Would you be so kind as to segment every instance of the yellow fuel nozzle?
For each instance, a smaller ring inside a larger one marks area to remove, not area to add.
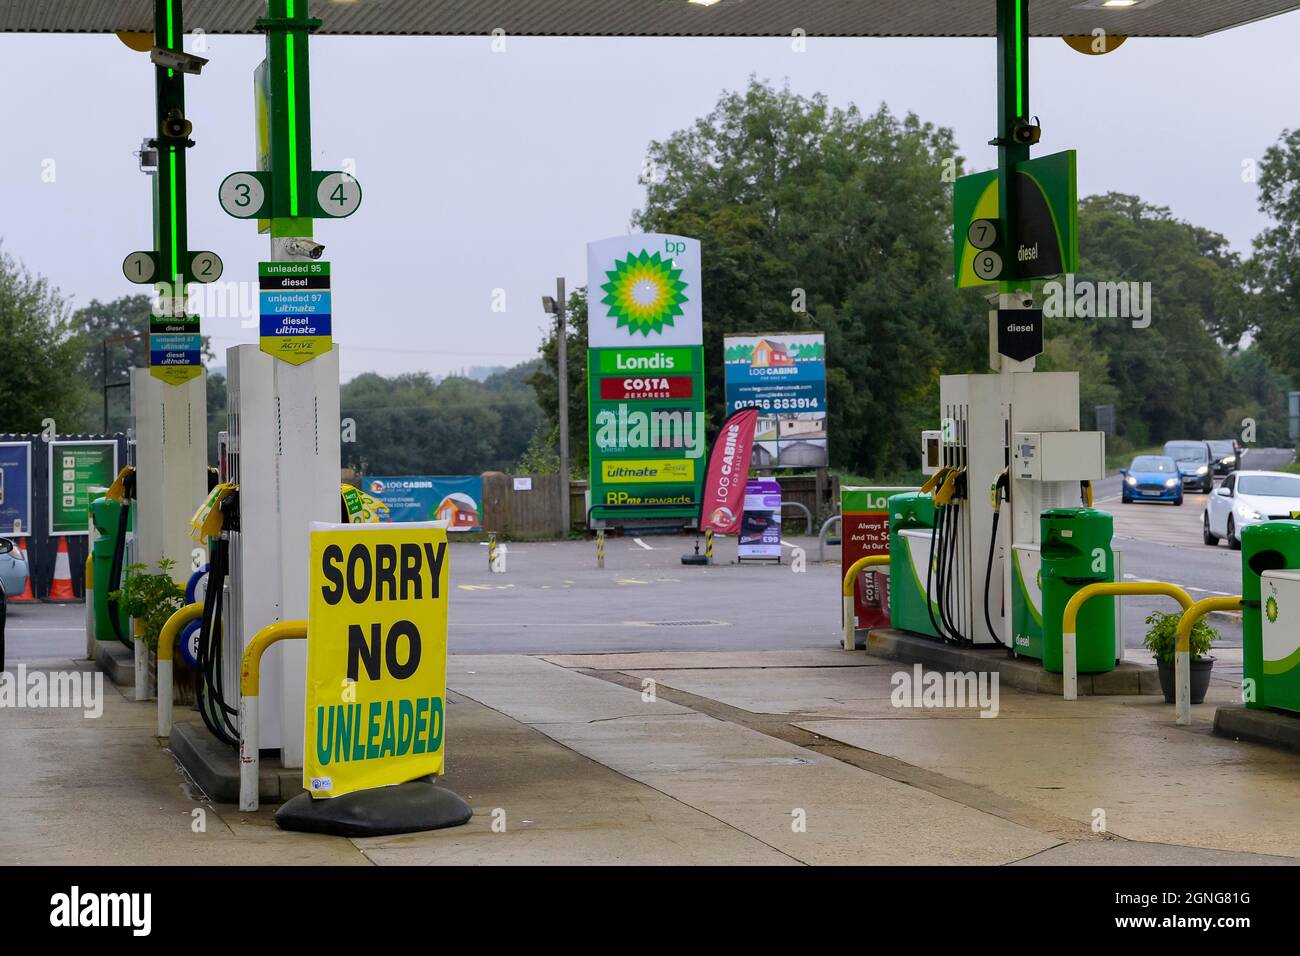
[[[224,514],[219,506],[222,501],[237,490],[238,486],[229,482],[216,485],[205,499],[191,519],[191,539],[200,542],[218,536],[224,529]]]
[[[122,504],[126,498],[135,498],[135,489],[134,484],[135,468],[131,466],[123,466],[105,494],[106,498]]]
[[[959,479],[963,472],[959,469],[950,469],[948,475],[939,489],[934,496],[934,503],[938,506],[946,506],[950,503],[956,492]]]
[[[946,466],[939,469],[935,474],[929,477],[920,489],[920,493],[926,494],[931,493],[944,481],[947,476],[953,469]]]
[[[1009,478],[1009,472],[1005,468],[995,479],[990,487],[991,504],[994,511],[999,511],[1003,496],[1001,492],[1007,485]]]

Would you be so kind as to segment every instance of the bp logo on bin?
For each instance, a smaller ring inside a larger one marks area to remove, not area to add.
[[[1275,623],[1278,617],[1279,610],[1278,603],[1275,597],[1271,596],[1267,600],[1265,606],[1265,613],[1270,624]]]

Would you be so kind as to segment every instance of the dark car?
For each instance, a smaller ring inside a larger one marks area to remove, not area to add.
[[[1224,475],[1232,473],[1242,467],[1237,443],[1231,440],[1209,440],[1205,443],[1209,446],[1213,464],[1213,470],[1215,474]]]
[[[1174,440],[1166,443],[1163,452],[1165,456],[1172,458],[1176,462],[1184,488],[1193,488],[1208,495],[1213,489],[1213,461],[1208,443],[1204,441],[1182,440]]]

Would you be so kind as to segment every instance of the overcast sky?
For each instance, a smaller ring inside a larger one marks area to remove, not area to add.
[[[644,196],[637,181],[647,146],[709,111],[722,90],[743,88],[750,74],[871,111],[881,103],[954,129],[971,171],[994,166],[994,40],[812,40],[797,54],[788,40],[507,39],[505,53],[493,53],[491,39],[321,37],[312,41],[314,167],[335,170],[351,158],[365,194],[360,212],[346,221],[318,223],[317,235],[333,265],[334,329],[345,379],[367,370],[448,372],[476,365],[511,364],[534,356],[544,322],[538,301],[565,274],[571,287],[585,284],[585,242],[629,231],[629,218]],[[1076,147],[1081,196],[1108,190],[1136,193],[1195,223],[1222,232],[1243,253],[1263,226],[1253,185],[1242,181],[1243,161],[1259,157],[1284,128],[1298,124],[1300,12],[1200,40],[1133,40],[1104,58],[1078,55],[1057,38],[1032,41],[1032,108],[1045,128],[1041,153]],[[113,36],[0,36],[0,79],[6,134],[0,156],[0,232],[4,250],[53,282],[77,306],[138,291],[121,276],[121,260],[131,250],[151,248],[149,188],[132,155],[153,124],[153,73],[145,55],[131,52]],[[229,279],[253,279],[269,245],[252,224],[225,216],[215,198],[226,173],[254,167],[252,72],[264,52],[261,37],[207,37],[208,68],[188,83],[188,109],[198,147],[190,151],[190,246],[220,253]],[[231,317],[203,324],[218,351],[256,336]],[[505,290],[506,312],[492,311],[496,289]]]

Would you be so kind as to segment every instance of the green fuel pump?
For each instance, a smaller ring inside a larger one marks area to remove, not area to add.
[[[1055,508],[1042,511],[1040,519],[1043,639],[1043,666],[1048,672],[1061,673],[1063,669],[1062,623],[1065,606],[1074,594],[1088,584],[1114,580],[1113,518],[1109,513],[1091,508]],[[1116,663],[1116,640],[1114,598],[1098,597],[1086,602],[1078,617],[1077,670],[1081,673],[1098,673],[1114,670]]]
[[[1300,712],[1300,520],[1280,520],[1245,526],[1241,532],[1243,619],[1243,675],[1246,682],[1243,695],[1248,708],[1277,708]]]
[[[908,492],[890,497],[888,502],[890,529],[890,602],[892,627],[932,637],[940,636],[931,621],[938,608],[931,607],[925,583],[935,520],[935,508],[933,495],[921,492]]]

